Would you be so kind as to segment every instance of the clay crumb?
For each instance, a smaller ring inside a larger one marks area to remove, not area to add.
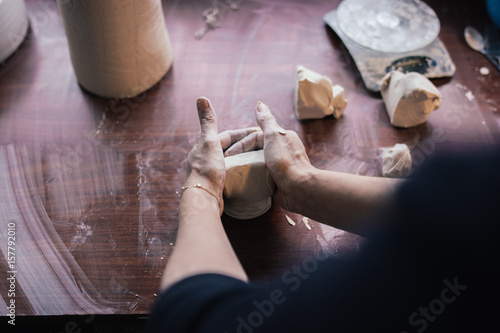
[[[307,228],[307,229],[312,230],[311,226],[309,222],[309,219],[307,217],[303,217],[302,220],[302,221]]]
[[[287,215],[285,215],[286,218],[288,222],[291,226],[295,226],[297,224]]]
[[[475,98],[474,94],[470,91],[467,91],[465,94],[466,98],[470,101],[474,100]]]
[[[485,67],[481,67],[479,70],[480,74],[483,75],[489,75],[490,73],[490,72],[489,68]]]

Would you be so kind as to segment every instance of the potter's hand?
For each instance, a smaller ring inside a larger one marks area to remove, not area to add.
[[[235,130],[230,130],[220,133],[219,138],[226,157],[253,150],[264,149],[266,163],[271,175],[277,186],[277,189],[274,195],[275,200],[284,208],[291,211],[298,212],[304,201],[301,196],[304,192],[297,189],[298,184],[307,177],[308,172],[315,169],[310,163],[302,143],[297,134],[293,131],[285,131],[277,124],[268,107],[260,101],[256,108],[256,117],[260,128],[250,128]]]
[[[201,129],[201,134],[199,139],[190,152],[187,161],[187,172],[185,186],[190,186],[195,184],[199,184],[214,194],[222,205],[223,200],[222,196],[225,179],[225,167],[223,153],[220,142],[218,138],[217,121],[215,111],[210,101],[204,97],[200,97],[197,101],[197,106]]]
[[[290,130],[286,131],[278,125],[275,118],[271,113],[267,105],[259,102],[256,108],[256,115],[257,121],[262,130],[264,138],[264,143],[263,145],[266,163],[271,175],[277,186],[277,190],[274,196],[275,200],[284,208],[290,211],[299,212],[302,208],[304,191],[299,190],[299,185],[302,185],[309,178],[309,173],[316,170],[311,164],[305,150],[304,146],[296,132]]]
[[[187,161],[187,174],[185,184],[179,204],[179,225],[176,240],[176,244],[162,276],[161,291],[165,290],[178,281],[194,275],[208,273],[217,273],[233,277],[244,281],[248,279],[226,235],[219,215],[223,210],[222,194],[226,174],[223,153],[218,136],[216,114],[209,100],[201,96],[197,101],[197,106],[201,130],[200,138],[189,153]]]
[[[275,201],[285,209],[341,229],[356,233],[363,234],[374,227],[369,222],[377,219],[367,218],[391,208],[395,186],[399,184],[400,180],[377,177],[370,177],[317,169],[311,165],[303,144],[297,134],[293,131],[286,131],[277,124],[276,120],[266,105],[259,102],[256,108],[256,115],[257,121],[262,131],[251,132],[244,138],[244,132],[249,130],[234,131],[223,135],[224,146],[231,145],[235,147],[225,150],[231,153],[263,148],[267,167],[277,187],[274,196]]]

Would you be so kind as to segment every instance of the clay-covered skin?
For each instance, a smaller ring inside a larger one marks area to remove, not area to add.
[[[419,73],[411,72],[406,74],[396,71],[392,71],[383,78],[380,89],[391,123],[393,126],[406,128],[416,126],[425,122],[427,117],[431,113],[441,105],[441,94],[432,82]]]
[[[248,219],[256,217],[265,213],[271,207],[271,197],[274,191],[275,184],[269,173],[265,162],[263,150],[258,150],[239,154],[233,156],[225,157],[226,173],[226,177],[224,189],[225,210],[226,214],[239,219]]]
[[[333,85],[332,81],[327,77],[299,65],[296,72],[295,103],[295,109],[298,120],[309,119],[320,119],[333,114],[334,118],[339,118],[345,109],[347,102],[344,97],[344,88],[339,85]]]

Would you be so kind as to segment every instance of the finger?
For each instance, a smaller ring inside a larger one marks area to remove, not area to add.
[[[258,125],[260,126],[265,135],[273,134],[278,132],[283,133],[287,132],[281,128],[277,123],[275,117],[271,113],[267,105],[259,101],[256,107],[256,117]]]
[[[221,143],[222,149],[225,150],[233,145],[233,144],[254,132],[259,131],[260,131],[260,127],[252,127],[250,128],[241,129],[233,130],[229,130],[219,133],[219,139]]]
[[[198,113],[201,129],[201,139],[205,140],[207,138],[217,137],[218,133],[217,126],[217,120],[216,116],[215,111],[209,99],[205,97],[199,97],[197,100],[197,107]]]
[[[264,143],[264,136],[262,131],[251,133],[251,134],[238,141],[228,149],[224,152],[224,157],[236,155],[240,153],[261,149],[263,149]]]

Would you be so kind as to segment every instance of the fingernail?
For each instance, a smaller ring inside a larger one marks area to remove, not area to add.
[[[208,108],[209,108],[210,103],[208,98],[204,97],[199,97],[197,100],[197,105],[200,110],[204,110]]]
[[[260,101],[258,102],[256,107],[257,111],[261,112],[264,111],[264,103],[263,103]]]

